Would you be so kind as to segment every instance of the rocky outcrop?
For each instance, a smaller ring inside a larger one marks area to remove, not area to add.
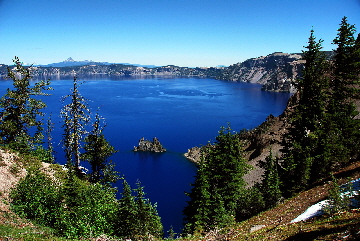
[[[289,54],[280,52],[276,52],[267,56],[263,56],[249,59],[243,62],[232,65],[227,68],[216,78],[222,80],[234,81],[263,84],[262,90],[267,91],[296,92],[293,82],[302,77],[302,72],[304,68],[305,60],[302,59],[303,54],[299,53]],[[324,54],[327,60],[333,59],[334,55],[334,51],[323,51]]]
[[[287,133],[289,126],[286,115],[282,114],[281,116],[275,117],[271,115],[267,117],[266,121],[257,127],[251,130],[243,131],[238,135],[239,139],[244,143],[243,149],[244,147],[245,156],[248,161],[251,161],[259,159],[263,159],[267,155],[271,146],[273,154],[278,154],[282,144],[282,140],[283,136]],[[183,155],[188,159],[198,164],[202,155],[205,150],[202,148],[194,147],[190,149]]]
[[[238,138],[243,142],[244,156],[248,162],[254,168],[244,176],[244,180],[251,186],[260,181],[264,170],[258,166],[259,161],[264,161],[271,151],[273,156],[280,157],[282,152],[283,144],[283,139],[290,127],[289,119],[289,115],[298,101],[298,95],[296,92],[289,100],[286,108],[282,114],[276,117],[271,115],[259,126],[251,130],[239,132]],[[185,156],[190,160],[196,163],[200,162],[202,148],[194,147],[189,149]]]
[[[201,159],[201,148],[199,147],[194,147],[190,149],[188,149],[188,152],[184,154],[185,157],[190,160],[196,163],[199,163]]]
[[[290,54],[277,52],[269,55],[256,58],[252,58],[240,63],[235,64],[230,66],[222,72],[224,73],[217,78],[223,80],[236,81],[263,84],[263,90],[269,91],[273,91],[294,92],[295,90],[292,84],[293,81],[301,76],[304,65],[304,61],[301,54]]]
[[[155,136],[153,139],[153,141],[145,140],[143,136],[139,141],[138,147],[134,146],[134,152],[140,152],[138,151],[145,152],[166,152],[166,150]]]

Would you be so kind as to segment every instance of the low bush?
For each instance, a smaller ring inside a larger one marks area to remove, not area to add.
[[[69,176],[63,188],[64,206],[63,211],[60,215],[59,220],[56,224],[56,228],[60,233],[62,235],[68,237],[96,237],[103,234],[107,234],[109,235],[113,234],[114,227],[113,226],[116,216],[118,205],[113,189],[104,186],[100,184],[90,184],[81,180],[74,176]]]
[[[21,216],[35,221],[40,224],[51,226],[54,225],[58,216],[61,211],[62,198],[59,191],[60,187],[55,185],[48,176],[35,167],[28,168],[28,173],[10,193],[10,198],[12,199],[11,206],[13,210]]]
[[[48,176],[35,167],[30,167],[28,173],[11,192],[10,196],[12,200],[11,205],[12,210],[23,217],[34,221],[39,224],[54,228],[57,233],[66,237],[95,237],[104,234],[112,234],[115,215],[117,211],[118,205],[113,190],[100,184],[92,184],[73,176],[69,177],[64,181],[58,185]]]

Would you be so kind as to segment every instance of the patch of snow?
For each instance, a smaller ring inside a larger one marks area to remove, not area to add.
[[[308,208],[307,210],[296,218],[291,221],[291,223],[294,223],[307,220],[308,219],[324,214],[323,207],[329,205],[329,200],[324,200],[322,201],[317,203]],[[350,198],[359,195],[360,185],[360,178],[355,180],[354,180],[349,183],[344,184],[340,186],[343,190],[347,188],[345,187],[351,183],[353,187],[353,191],[351,195],[350,194]],[[352,199],[352,206],[358,207],[360,205],[357,201],[357,200]],[[346,192],[342,193],[342,196],[347,195],[349,196],[349,192]]]
[[[324,206],[329,204],[329,200],[324,200],[320,202],[315,204],[310,207],[303,213],[296,218],[291,221],[291,223],[295,223],[297,222],[304,221],[313,217],[322,215],[323,213],[324,215],[323,206]]]

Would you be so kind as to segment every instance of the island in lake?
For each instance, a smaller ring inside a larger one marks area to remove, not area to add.
[[[166,150],[155,136],[153,139],[153,141],[145,140],[143,136],[139,141],[138,147],[134,146],[134,152],[140,152],[138,151],[145,152],[166,152]]]

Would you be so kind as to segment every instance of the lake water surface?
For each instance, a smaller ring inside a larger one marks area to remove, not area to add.
[[[182,228],[182,211],[187,199],[183,192],[190,190],[197,167],[182,155],[191,147],[203,145],[215,138],[221,126],[227,126],[228,121],[235,132],[245,128],[253,128],[262,123],[270,113],[276,116],[282,113],[291,94],[260,91],[262,85],[222,81],[206,78],[160,78],[156,77],[139,79],[131,78],[99,76],[81,77],[77,79],[86,81],[79,87],[80,94],[88,99],[94,113],[100,107],[100,115],[106,119],[105,137],[112,145],[120,151],[111,158],[116,164],[116,170],[125,176],[129,184],[135,189],[135,181],[140,180],[151,202],[158,204],[158,210],[163,222],[165,231],[169,230],[171,224],[176,232],[180,232]],[[51,85],[54,89],[51,96],[43,98],[48,104],[47,112],[51,112],[55,128],[53,135],[56,145],[59,141],[62,133],[59,112],[62,105],[61,97],[69,94],[72,87],[72,78],[60,78],[52,80]],[[164,153],[134,153],[132,150],[142,136],[150,140],[156,136],[168,151]],[[11,87],[11,82],[7,80],[0,81],[1,95],[5,93],[7,87]],[[56,160],[60,163],[64,163],[64,154],[59,146]],[[119,192],[122,187],[119,183]]]

